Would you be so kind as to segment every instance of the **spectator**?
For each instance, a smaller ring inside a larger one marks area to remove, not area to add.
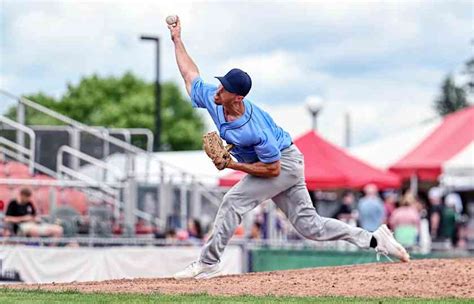
[[[357,217],[357,210],[354,210],[355,197],[353,193],[351,191],[347,191],[343,193],[342,199],[342,203],[335,215],[336,218],[345,222],[348,223],[356,219]]]
[[[45,236],[48,237],[61,237],[63,234],[63,228],[58,225],[39,222],[36,216],[36,211],[34,206],[31,202],[32,191],[27,188],[22,188],[19,193],[18,200],[12,200],[8,205],[4,222],[12,224],[13,233],[33,237]]]
[[[197,219],[190,219],[188,220],[188,224],[187,231],[188,229],[189,238],[191,238],[197,240],[201,240],[203,239],[203,235],[202,228],[200,221]]]
[[[165,240],[168,242],[173,243],[177,242],[178,238],[177,239],[177,234],[175,229],[171,228],[172,229],[168,229],[165,234]]]
[[[400,207],[394,210],[388,221],[394,232],[395,238],[403,245],[407,247],[411,247],[415,245],[420,232],[420,222],[421,220],[420,213],[417,207],[418,206],[417,199],[411,192],[407,192],[404,196],[400,203]]]
[[[457,246],[462,248],[466,246],[465,239],[463,231],[464,227],[461,213],[463,209],[462,202],[459,194],[455,193],[449,193],[445,198],[445,207],[442,214],[440,228],[440,237],[450,240],[452,244],[457,244]]]
[[[389,227],[393,229],[394,228],[390,226],[390,224],[388,220],[391,216],[394,210],[397,208],[398,196],[397,192],[393,191],[388,191],[384,193],[384,207],[385,211],[386,223]]]
[[[255,221],[253,224],[251,229],[249,238],[254,240],[258,240],[261,239],[262,231],[262,226],[259,222]]]
[[[380,225],[382,225],[385,219],[385,210],[383,204],[383,202],[378,195],[378,189],[376,185],[372,184],[369,184],[364,187],[365,196],[360,199],[358,208],[359,210],[359,217],[360,225],[362,228],[371,232],[375,231]]]
[[[443,211],[442,201],[443,191],[440,187],[434,187],[429,190],[428,195],[429,202],[428,213],[428,219],[429,221],[431,238],[434,240],[438,239],[440,235],[440,224]]]

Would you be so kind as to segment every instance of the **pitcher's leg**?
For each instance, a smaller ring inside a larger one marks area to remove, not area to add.
[[[262,202],[273,197],[282,191],[289,188],[297,182],[297,179],[290,174],[291,172],[284,170],[278,177],[272,178],[261,178],[247,175],[226,194],[215,218],[212,234],[205,245],[201,253],[200,261],[207,264],[217,264],[226,246],[232,237],[237,226],[241,223],[243,215],[256,207]]]
[[[230,190],[224,197],[215,218],[212,232],[201,252],[200,261],[206,264],[214,264],[218,263],[223,252],[226,246],[232,237],[236,228],[241,222],[243,214],[251,210],[257,206],[259,202],[255,200],[246,203],[246,208],[235,208],[234,205],[237,205],[239,198]]]
[[[313,206],[308,192],[304,180],[302,180],[289,189],[281,193],[272,199],[276,204],[286,215],[297,231],[305,237],[309,239],[320,241],[333,240],[345,240],[362,248],[369,248],[372,234],[363,229],[351,226],[341,221],[335,219],[322,217],[317,212]]]

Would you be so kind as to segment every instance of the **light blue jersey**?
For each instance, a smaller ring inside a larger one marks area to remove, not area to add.
[[[276,125],[272,118],[264,111],[252,103],[247,99],[244,98],[245,113],[235,121],[227,122],[224,116],[223,106],[214,103],[214,97],[217,90],[217,86],[205,83],[199,76],[192,81],[191,98],[193,107],[206,108],[211,116],[221,136],[227,143],[235,145],[231,153],[239,162],[252,163],[256,162],[271,163],[280,160],[281,155],[281,151],[290,146],[292,142],[291,136],[280,127]]]

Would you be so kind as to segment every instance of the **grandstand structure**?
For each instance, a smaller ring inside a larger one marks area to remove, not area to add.
[[[198,177],[173,165],[159,160],[153,153],[153,133],[147,129],[124,129],[89,126],[25,98],[16,96],[4,90],[0,90],[0,100],[10,99],[16,101],[16,120],[0,115],[0,200],[6,203],[15,196],[19,187],[29,186],[33,191],[35,204],[39,214],[52,221],[60,220],[66,228],[65,235],[75,236],[79,232],[95,236],[110,236],[114,234],[129,237],[139,234],[150,234],[174,228],[185,228],[188,218],[207,215],[210,221],[217,210],[223,194],[220,189],[202,183]],[[26,112],[36,111],[56,121],[58,125],[27,125]],[[125,161],[112,165],[107,160],[118,156]],[[140,136],[145,147],[135,146],[133,140]],[[141,167],[145,170],[137,170],[137,162],[141,162]],[[150,172],[151,167],[159,168],[158,172]],[[84,227],[77,223],[83,221]]]

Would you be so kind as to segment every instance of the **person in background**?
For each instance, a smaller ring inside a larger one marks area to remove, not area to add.
[[[462,213],[463,208],[462,203],[461,197],[456,193],[449,193],[445,198],[445,207],[442,214],[440,228],[440,235],[442,238],[449,239],[452,244],[456,244],[457,247],[464,248],[466,247],[466,242],[464,234],[464,229]]]
[[[428,213],[428,219],[429,221],[431,238],[434,240],[438,239],[440,236],[440,226],[443,209],[442,201],[443,191],[440,187],[434,187],[429,190],[428,195],[429,202]]]
[[[390,226],[389,219],[391,216],[393,212],[397,207],[398,199],[398,193],[394,191],[386,191],[384,194],[384,207],[385,211],[386,223],[389,227],[389,228],[393,229],[394,228]]]
[[[358,205],[360,226],[364,229],[371,232],[375,231],[380,226],[384,223],[385,217],[385,210],[381,199],[378,194],[378,189],[376,185],[372,184],[369,184],[364,187],[365,196],[361,198]]]
[[[342,199],[342,203],[335,215],[335,219],[336,218],[345,222],[348,223],[352,222],[352,221],[357,219],[357,211],[355,208],[355,197],[352,191],[347,191],[343,193]]]
[[[256,220],[253,224],[250,232],[249,239],[256,240],[258,240],[262,238],[262,224],[257,221]]]
[[[420,223],[421,219],[420,214],[418,207],[417,199],[411,192],[407,192],[402,199],[400,203],[400,207],[394,210],[390,217],[388,221],[394,232],[395,238],[403,245],[407,247],[411,247],[416,245],[417,241],[420,231]]]
[[[26,188],[22,188],[19,192],[18,198],[11,201],[8,205],[5,218],[5,222],[11,224],[14,234],[17,234],[32,237],[38,237],[42,236],[47,237],[61,237],[63,234],[63,229],[60,225],[44,223],[40,223],[36,215],[36,210],[31,201],[32,195],[31,189]]]
[[[178,240],[177,234],[175,229],[171,228],[172,229],[168,229],[165,234],[165,240],[168,242],[172,244],[176,243]]]
[[[202,240],[204,235],[203,234],[202,230],[202,226],[199,220],[197,219],[190,219],[188,220],[188,224],[187,231],[188,229],[189,238],[191,238],[197,240]]]

